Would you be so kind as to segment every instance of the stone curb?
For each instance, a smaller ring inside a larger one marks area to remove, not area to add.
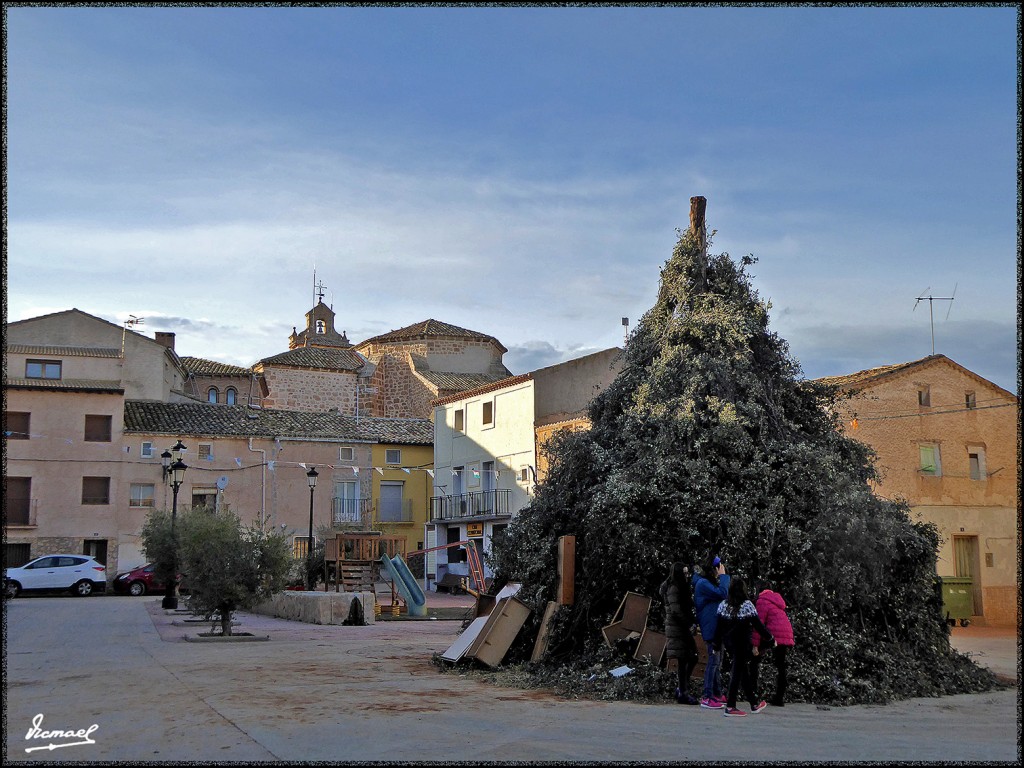
[[[219,643],[242,642],[269,641],[270,635],[250,635],[211,636],[207,637],[196,635],[186,635],[182,638],[188,642],[206,642]]]

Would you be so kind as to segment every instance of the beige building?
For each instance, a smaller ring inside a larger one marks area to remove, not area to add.
[[[916,518],[936,524],[942,538],[938,562],[938,576],[971,578],[975,619],[994,625],[1016,626],[1019,591],[1018,548],[1019,544],[1018,449],[1019,400],[1016,396],[939,354],[916,361],[871,369],[846,376],[821,379],[853,394],[843,405],[844,426],[848,434],[875,449],[882,478],[874,490],[884,498],[906,498]]]
[[[428,419],[385,419],[320,411],[260,408],[256,403],[230,405],[209,395],[210,388],[224,395],[233,387],[238,401],[253,372],[189,357],[187,364],[174,353],[174,334],[158,333],[155,340],[75,309],[8,324],[5,354],[5,563],[18,565],[45,553],[82,552],[94,555],[108,566],[108,577],[145,561],[138,538],[144,519],[153,506],[172,507],[160,455],[180,439],[188,448],[184,461],[190,466],[179,492],[179,508],[195,504],[228,505],[244,519],[276,526],[290,534],[301,552],[308,537],[309,493],[305,467],[316,466],[321,473],[314,495],[314,531],[376,528],[405,532],[410,549],[421,542],[428,495],[423,464],[432,460],[432,425]]]

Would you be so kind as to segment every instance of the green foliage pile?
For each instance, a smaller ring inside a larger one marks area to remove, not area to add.
[[[177,517],[172,538],[170,516],[166,511],[156,510],[150,514],[143,528],[142,541],[147,557],[157,564],[157,573],[170,573],[173,551],[176,545],[178,571],[184,574],[189,591],[188,605],[193,614],[220,621],[222,634],[231,635],[231,616],[235,610],[251,607],[283,589],[292,566],[292,559],[288,541],[282,534],[252,526],[244,526],[237,515],[228,510],[216,512],[205,507],[193,507]]]
[[[663,269],[657,301],[630,336],[618,377],[590,406],[591,431],[558,433],[547,445],[551,468],[530,505],[519,513],[491,555],[497,583],[516,580],[524,585],[517,596],[533,607],[533,624],[505,660],[527,659],[545,604],[556,595],[558,537],[576,536],[576,603],[557,611],[545,663],[528,666],[540,680],[561,667],[584,665],[602,656],[602,633],[627,590],[655,597],[672,561],[702,563],[715,554],[750,583],[767,577],[788,602],[797,640],[790,667],[792,698],[825,703],[881,702],[898,698],[985,690],[994,686],[993,677],[950,648],[935,568],[938,537],[935,527],[911,521],[907,504],[884,500],[872,494],[868,481],[877,478],[872,451],[839,430],[836,391],[804,378],[785,341],[769,329],[769,306],[752,287],[746,270],[755,260],[745,256],[738,265],[726,253],[709,258],[692,231],[685,232]],[[649,623],[659,627],[663,609],[655,599]]]

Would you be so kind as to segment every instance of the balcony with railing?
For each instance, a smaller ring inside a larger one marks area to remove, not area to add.
[[[332,524],[337,526],[349,524],[364,525],[368,522],[372,509],[372,501],[368,499],[358,499],[334,497],[332,501]]]
[[[4,522],[5,527],[35,527],[37,523],[37,517],[38,499],[14,497],[5,497]]]
[[[431,520],[437,521],[458,520],[466,518],[489,516],[501,516],[510,514],[511,490],[507,489],[500,489],[468,493],[459,495],[431,497]]]

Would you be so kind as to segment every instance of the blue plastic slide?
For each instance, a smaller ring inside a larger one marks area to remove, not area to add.
[[[390,559],[387,554],[381,554],[381,561],[400,593],[407,603],[408,615],[422,617],[428,615],[425,603],[425,595],[400,554]]]

